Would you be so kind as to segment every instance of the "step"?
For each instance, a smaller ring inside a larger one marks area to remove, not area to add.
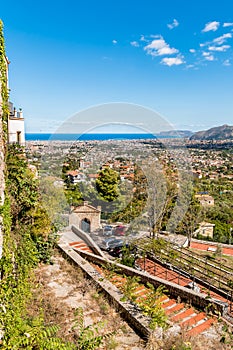
[[[77,245],[72,245],[73,248],[81,249],[85,247],[88,248],[88,246],[84,244],[78,244],[80,245],[75,244]]]
[[[69,245],[71,246],[82,243],[80,242],[70,242]]]
[[[204,320],[206,318],[206,314],[202,312],[192,317],[187,320],[180,323],[180,326],[185,327],[190,327],[194,325],[201,320]]]
[[[172,321],[176,322],[181,320],[185,318],[194,314],[195,312],[193,308],[188,308],[190,309],[187,309],[183,311],[182,312],[177,314],[173,316],[172,315],[171,321]]]
[[[119,287],[123,285],[123,282],[117,281],[118,282],[114,282],[114,285],[117,287]]]
[[[167,295],[163,295],[161,296],[157,299],[158,304],[159,303],[162,303],[166,301],[169,301],[169,297]]]
[[[138,296],[135,301],[136,303],[140,303],[144,301],[146,298],[147,300],[147,295],[140,295],[142,296]]]
[[[84,247],[88,247],[86,244],[82,243],[78,244],[73,245],[73,247],[78,248],[80,249],[80,248]]]
[[[138,296],[141,296],[146,295],[147,297],[148,293],[148,291],[145,287],[140,289],[135,290],[134,294]]]
[[[165,309],[171,307],[171,306],[175,306],[176,304],[175,300],[170,300],[161,304],[161,307]]]
[[[201,333],[210,328],[215,321],[216,323],[216,319],[210,318],[212,319],[209,319],[202,323],[196,326],[189,330],[188,330],[187,334],[190,336],[196,335]]]
[[[82,247],[78,249],[85,251],[92,252],[90,248],[88,247]]]
[[[169,315],[178,311],[182,310],[184,308],[184,304],[182,302],[181,304],[177,304],[174,306],[170,308],[165,310],[166,315]]]

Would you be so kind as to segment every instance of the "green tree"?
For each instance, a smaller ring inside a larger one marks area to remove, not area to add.
[[[119,190],[118,186],[119,180],[119,174],[114,170],[110,168],[104,168],[99,174],[99,176],[96,181],[96,188],[100,196],[100,197],[109,202],[113,201],[117,199],[119,195]]]
[[[22,149],[17,145],[8,146],[7,163],[8,176],[7,177],[7,186],[11,199],[11,210],[13,217],[14,224],[21,220],[23,220],[28,211],[36,205],[39,198],[38,183],[34,175],[28,167],[25,156]]]
[[[67,201],[70,205],[78,206],[79,205],[83,202],[83,196],[80,190],[80,188],[78,184],[74,185],[69,185],[69,187],[65,190],[65,194]]]
[[[201,206],[197,199],[196,200],[193,194],[191,200],[191,201],[187,211],[182,221],[179,226],[178,230],[182,232],[187,236],[188,240],[188,247],[190,247],[192,237],[195,230],[197,229],[198,225],[202,218]]]

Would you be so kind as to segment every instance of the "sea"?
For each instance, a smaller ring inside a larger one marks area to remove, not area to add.
[[[84,134],[78,135],[80,134],[60,134],[52,133],[54,134],[46,133],[26,133],[25,136],[26,141],[82,141],[93,141],[98,140],[96,141],[111,140],[131,140],[150,139],[173,138],[179,138],[179,135],[175,136],[169,136],[155,135],[147,133],[143,134],[135,133],[136,134],[130,133],[123,133],[125,134],[118,133],[120,134],[114,133],[110,134],[106,133],[99,133],[93,134],[95,133]]]

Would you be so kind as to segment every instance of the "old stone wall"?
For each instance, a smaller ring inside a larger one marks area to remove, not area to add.
[[[70,225],[74,225],[80,228],[82,228],[82,220],[85,220],[89,221],[90,227],[90,232],[97,231],[100,227],[100,215],[101,213],[100,208],[95,208],[89,205],[88,206],[88,202],[84,202],[84,204],[72,209],[72,210],[69,217],[69,223]]]

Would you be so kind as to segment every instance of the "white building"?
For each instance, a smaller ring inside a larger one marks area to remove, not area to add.
[[[11,143],[17,143],[21,145],[25,145],[25,126],[24,122],[23,113],[21,109],[20,108],[18,112],[15,108],[14,109],[12,103],[10,103],[10,112],[8,120],[8,142]]]
[[[11,143],[17,143],[21,145],[25,145],[25,127],[24,122],[23,113],[21,109],[18,111],[14,108],[12,103],[10,101],[9,106],[8,129],[8,142]],[[8,78],[9,74],[9,66],[10,62],[7,57],[4,56],[7,69],[6,73],[7,75],[7,87],[9,90],[9,82]]]

